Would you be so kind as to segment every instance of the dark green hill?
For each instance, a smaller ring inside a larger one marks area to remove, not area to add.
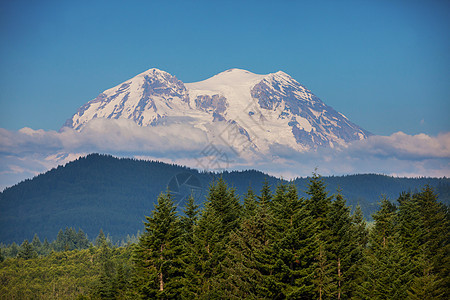
[[[256,170],[228,172],[217,174],[202,172],[182,166],[153,161],[143,161],[132,159],[121,159],[105,155],[91,154],[11,187],[0,193],[0,242],[7,243],[15,242],[19,243],[26,239],[31,239],[36,232],[42,240],[47,237],[51,241],[57,234],[59,229],[67,227],[81,228],[93,239],[101,228],[112,236],[118,238],[135,233],[143,228],[144,215],[149,215],[158,195],[169,187],[175,193],[176,201],[182,206],[184,197],[193,192],[198,203],[202,203],[210,182],[216,177],[222,176],[229,185],[235,187],[238,194],[242,195],[250,185],[258,193],[266,177],[273,190],[280,180]],[[360,203],[367,218],[376,210],[376,203],[382,193],[394,200],[402,191],[419,189],[427,183],[436,188],[442,202],[449,202],[450,179],[424,178],[411,179],[405,178],[397,178],[379,175],[353,175],[341,177],[323,177],[331,194],[340,186],[350,205]],[[306,190],[308,178],[300,178],[295,181],[301,191]]]

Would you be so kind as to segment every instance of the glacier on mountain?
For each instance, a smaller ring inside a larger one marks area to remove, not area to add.
[[[202,130],[211,142],[217,142],[230,147],[234,152],[239,153],[245,150],[255,153],[269,153],[272,145],[287,146],[299,151],[342,145],[352,141],[365,139],[372,134],[353,123],[343,115],[324,103],[309,90],[287,74],[281,71],[264,75],[255,74],[245,70],[237,69],[228,70],[203,81],[185,84],[169,73],[153,68],[142,73],[104,92],[81,107],[63,126],[80,131],[92,120],[97,118],[114,119],[130,119],[140,126],[163,126],[176,123]]]

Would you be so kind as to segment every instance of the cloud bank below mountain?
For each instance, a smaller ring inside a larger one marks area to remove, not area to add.
[[[222,139],[210,140],[203,130],[188,125],[170,124],[166,126],[142,127],[129,120],[121,119],[115,120],[97,119],[92,121],[80,132],[67,128],[59,132],[55,131],[34,130],[30,128],[24,128],[18,131],[11,131],[0,128],[0,189],[7,187],[84,155],[95,152],[112,154],[116,156],[158,160],[186,165],[194,168],[210,170],[256,169],[287,178],[310,175],[316,167],[321,175],[337,175],[361,173],[379,173],[388,175],[414,177],[423,176],[442,177],[450,177],[450,132],[440,134],[436,136],[429,136],[424,134],[410,135],[400,132],[387,136],[372,136],[365,140],[357,141],[336,148],[320,148],[315,151],[299,152],[284,145],[272,145],[268,153],[259,153],[252,149],[238,151],[228,146],[227,141]]]

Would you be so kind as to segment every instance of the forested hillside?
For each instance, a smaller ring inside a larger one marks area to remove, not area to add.
[[[102,229],[116,239],[123,239],[128,234],[136,234],[141,228],[141,217],[152,210],[158,195],[169,187],[177,205],[182,206],[187,196],[192,192],[195,198],[196,204],[202,205],[212,180],[221,177],[236,189],[236,194],[243,195],[250,185],[254,190],[260,190],[265,178],[273,189],[281,180],[258,171],[251,170],[247,171],[224,172],[220,174],[201,172],[186,167],[153,161],[143,161],[132,159],[121,159],[106,155],[91,154],[11,187],[4,190],[0,195],[0,243],[20,243],[25,239],[31,240],[36,232],[41,239],[53,239],[61,228],[71,227],[77,230],[81,228],[91,240]],[[370,219],[370,215],[376,211],[377,204],[382,194],[391,199],[396,199],[402,191],[416,191],[428,184],[434,188],[441,202],[449,203],[450,195],[450,180],[445,178],[397,178],[371,174],[336,177],[323,177],[328,193],[335,193],[339,187],[342,194],[353,208],[359,203],[366,218]],[[309,178],[298,178],[292,182],[297,186],[300,195],[305,197]]]
[[[263,181],[261,191],[248,189],[241,202],[238,194],[221,179],[209,187],[203,207],[197,206],[192,197],[188,198],[180,215],[170,193],[161,193],[153,210],[144,218],[143,233],[137,242],[121,247],[113,247],[102,232],[93,244],[85,245],[78,250],[62,249],[39,255],[35,246],[25,241],[14,258],[9,251],[6,260],[2,253],[10,250],[10,246],[0,252],[0,295],[2,299],[60,298],[65,299],[390,299],[394,300],[413,299],[450,299],[449,256],[450,224],[448,206],[438,202],[432,187],[426,186],[419,191],[401,193],[394,203],[383,197],[373,218],[375,223],[369,229],[358,205],[352,214],[341,193],[329,194],[322,179],[315,174],[309,181],[305,197],[300,197],[294,183],[281,183],[271,189],[267,181]],[[82,235],[69,231],[58,234],[61,243],[65,236],[73,236],[70,240],[85,241]]]

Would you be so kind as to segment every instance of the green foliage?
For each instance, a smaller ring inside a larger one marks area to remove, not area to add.
[[[237,197],[233,189],[228,188],[224,180],[220,177],[219,180],[210,186],[203,211],[194,230],[194,240],[191,257],[194,261],[194,270],[193,279],[199,282],[194,294],[203,294],[207,297],[222,297],[218,283],[223,275],[222,263],[226,256],[226,246],[230,240],[230,233],[238,228],[241,206]]]
[[[193,197],[189,198],[180,217],[169,192],[160,194],[150,216],[145,217],[144,232],[134,245],[130,236],[123,247],[114,247],[102,229],[93,243],[88,242],[85,232],[67,227],[60,231],[52,243],[35,235],[31,243],[26,240],[21,244],[0,245],[0,297],[6,299],[449,299],[449,208],[438,202],[437,194],[427,185],[419,192],[400,193],[396,205],[383,196],[378,210],[373,216],[374,224],[368,230],[360,205],[352,213],[341,190],[332,196],[327,193],[325,180],[316,174],[310,179],[305,198],[299,195],[296,184],[279,182],[273,194],[268,181],[263,182],[259,196],[249,188],[241,204],[234,190],[221,178],[211,185],[201,210]]]
[[[0,294],[2,299],[93,299],[102,298],[97,294],[96,289],[99,284],[102,269],[101,248],[95,248],[93,254],[88,250],[78,250],[59,252],[53,252],[49,255],[25,260],[16,258],[8,258],[0,264]],[[109,249],[110,253],[109,260],[112,264],[125,266],[129,269],[131,266],[130,258],[131,252],[130,248],[117,248],[115,249]],[[120,287],[116,286],[115,299],[127,299],[118,295],[124,295],[129,287],[129,283],[126,279]],[[124,278],[128,277],[129,270],[124,270],[125,275]]]
[[[134,280],[137,295],[142,298],[147,299],[156,299],[178,298],[181,296],[182,284],[182,279],[184,276],[184,265],[182,260],[183,242],[183,234],[181,222],[175,211],[176,209],[172,200],[170,193],[162,194],[158,197],[158,202],[150,217],[146,217],[145,228],[145,232],[134,250],[134,261],[135,265]]]
[[[155,202],[160,192],[165,190],[171,179],[182,173],[189,173],[196,177],[204,188],[203,193],[195,201],[201,201],[208,192],[207,188],[215,174],[195,170],[180,166],[153,161],[141,161],[133,159],[121,159],[106,155],[91,154],[37,176],[6,189],[0,193],[0,241],[9,244],[13,242],[20,243],[25,239],[31,240],[36,232],[42,241],[46,238],[50,240],[57,235],[59,229],[69,227],[82,228],[90,239],[95,238],[101,228],[115,239],[123,240],[126,245],[126,236],[142,229],[138,221],[145,215]],[[393,200],[402,191],[414,192],[416,188],[428,184],[435,188],[443,203],[450,204],[450,178],[397,178],[381,175],[368,174],[322,178],[330,191],[334,191],[339,187],[343,188],[343,195],[353,208],[358,202],[368,221],[371,214],[377,210],[376,202],[382,193]],[[223,172],[220,176],[231,186],[235,187],[237,194],[244,195],[250,184],[255,191],[260,191],[263,186],[274,187],[279,183],[285,181],[254,170]],[[302,192],[308,189],[309,178],[298,178],[293,182],[296,186],[300,197],[308,197]],[[263,193],[259,196],[270,201],[270,195]],[[22,212],[33,212],[28,215]]]
[[[17,255],[18,258],[27,259],[37,258],[37,254],[32,245],[27,241],[29,240],[25,240],[20,247],[20,249]]]

